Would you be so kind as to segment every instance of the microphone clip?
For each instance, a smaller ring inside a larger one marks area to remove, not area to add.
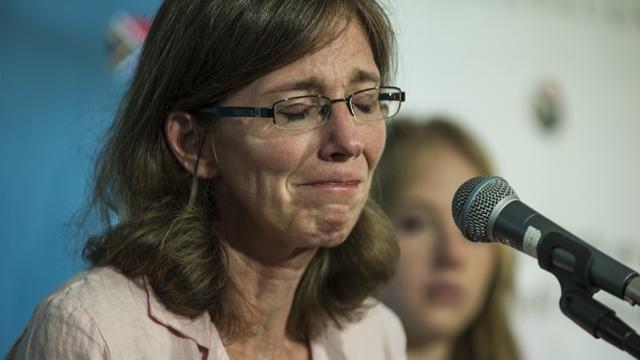
[[[538,248],[538,263],[541,268],[550,272],[557,277],[563,290],[567,286],[579,286],[591,294],[595,294],[601,288],[594,287],[590,278],[590,270],[593,258],[592,253],[588,247],[580,243],[573,241],[562,233],[552,232],[545,235]]]
[[[594,337],[601,338],[620,349],[627,352],[636,358],[640,360],[640,336],[628,325],[618,318],[613,310],[593,298],[594,294],[601,289],[593,286],[589,276],[589,272],[593,257],[591,250],[583,244],[571,241],[563,234],[554,232],[546,235],[538,249],[538,261],[540,267],[550,272],[558,279],[562,291],[559,303],[562,313]]]

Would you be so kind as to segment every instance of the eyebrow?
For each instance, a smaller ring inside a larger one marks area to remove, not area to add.
[[[265,92],[265,95],[289,91],[300,90],[314,91],[320,93],[323,87],[323,80],[315,75],[307,78],[278,86]],[[377,74],[372,72],[361,70],[356,70],[351,74],[350,84],[355,84],[367,82],[371,82],[379,84],[380,80],[380,76]]]
[[[289,83],[284,84],[268,90],[265,94],[271,94],[289,91],[298,90],[314,90],[319,93],[322,87],[322,82],[320,78],[314,76],[305,79]]]
[[[369,82],[380,83],[380,76],[377,74],[372,72],[361,70],[355,70],[353,74],[352,73],[352,78],[350,83],[356,83]]]
[[[406,201],[401,200],[398,202],[402,204],[402,207],[396,210],[396,214],[404,212],[401,210],[419,211],[433,217],[437,216],[438,212],[434,205],[430,201],[421,199],[417,199],[413,199],[405,200]]]

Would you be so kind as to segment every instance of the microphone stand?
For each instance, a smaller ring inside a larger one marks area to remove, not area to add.
[[[562,294],[560,300],[560,308],[563,313],[586,331],[596,338],[601,338],[636,358],[640,360],[640,336],[629,326],[616,316],[615,312],[593,298],[594,294],[601,289],[592,287],[589,280],[589,269],[592,258],[591,251],[586,247],[578,243],[566,240],[565,236],[559,233],[549,233],[540,244],[538,251],[538,259],[540,267],[554,274],[560,283]],[[554,264],[552,254],[556,249],[561,249],[571,254],[575,260],[571,269],[567,269],[566,266],[560,267]]]

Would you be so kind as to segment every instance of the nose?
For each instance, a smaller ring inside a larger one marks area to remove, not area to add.
[[[319,154],[320,158],[327,161],[343,162],[361,155],[364,149],[364,138],[362,126],[357,124],[349,108],[348,102],[342,99],[332,101],[332,108],[327,122],[321,129],[324,135],[322,144]]]
[[[441,223],[436,242],[435,263],[438,267],[458,267],[464,264],[465,239],[463,239],[453,220],[449,218],[445,218]]]

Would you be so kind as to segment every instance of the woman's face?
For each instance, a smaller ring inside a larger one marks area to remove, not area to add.
[[[306,132],[294,132],[276,128],[270,118],[222,118],[214,137],[218,175],[214,181],[219,223],[217,230],[225,240],[255,255],[272,260],[274,252],[287,256],[297,249],[335,246],[345,240],[355,224],[367,199],[372,175],[383,150],[385,138],[385,125],[383,121],[365,124],[355,122],[344,102],[333,103],[330,117],[323,126]],[[352,22],[346,31],[335,41],[322,49],[254,81],[227,99],[222,105],[235,106],[269,107],[278,100],[301,95],[324,95],[333,99],[346,97],[355,91],[380,85],[380,75],[364,32],[356,22]]]
[[[439,339],[452,340],[462,332],[476,316],[484,303],[493,272],[495,259],[495,250],[491,244],[475,244],[463,238],[453,221],[451,213],[451,202],[457,188],[465,181],[480,174],[478,169],[449,145],[436,144],[418,154],[412,164],[406,184],[400,193],[397,205],[391,215],[398,235],[401,254],[397,275],[383,292],[383,298],[402,317],[410,345]]]

